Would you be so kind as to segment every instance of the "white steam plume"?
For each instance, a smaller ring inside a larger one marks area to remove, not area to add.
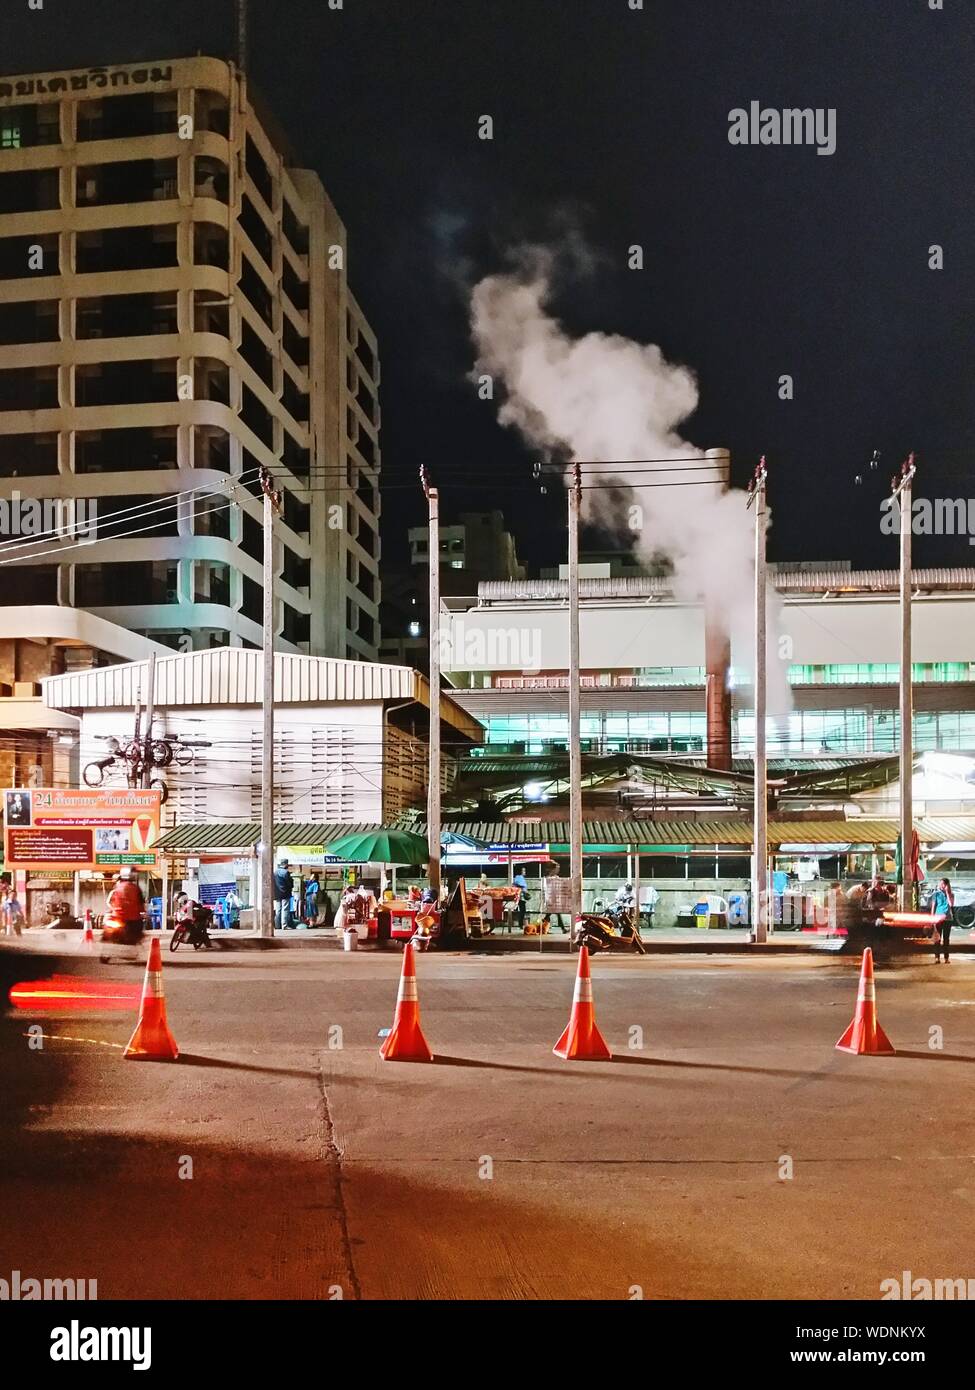
[[[471,330],[477,353],[476,372],[504,382],[506,397],[498,413],[501,423],[515,426],[528,442],[546,452],[565,450],[575,459],[589,461],[688,459],[690,471],[639,475],[643,482],[689,482],[714,476],[699,460],[703,450],[682,439],[678,427],[693,413],[698,401],[697,381],[691,369],[668,362],[659,347],[596,331],[574,340],[548,311],[554,257],[542,248],[520,252],[516,271],[485,277],[472,289]],[[754,576],[752,526],[744,491],[705,485],[629,489],[625,470],[615,477],[609,468],[600,471],[600,481],[619,483],[617,488],[583,491],[587,519],[622,537],[644,556],[666,555],[673,566],[675,593],[684,601],[705,601],[728,628],[738,669],[751,669]],[[785,710],[790,704],[784,664],[769,656],[769,709]],[[631,505],[642,508],[640,529],[631,529]],[[771,591],[769,631],[776,629],[776,595]]]

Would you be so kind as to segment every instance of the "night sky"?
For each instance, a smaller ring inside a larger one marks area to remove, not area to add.
[[[444,489],[443,519],[459,507],[504,506],[529,569],[559,560],[564,542],[564,502],[559,487],[540,498],[527,484],[531,457],[465,378],[472,366],[463,279],[501,269],[508,246],[579,229],[600,259],[594,275],[562,286],[556,309],[573,331],[606,330],[653,342],[698,373],[702,403],[682,432],[696,444],[731,446],[742,482],[762,451],[769,456],[773,558],[851,558],[856,563],[895,565],[897,540],[880,536],[878,507],[894,467],[910,447],[920,453],[919,494],[973,498],[973,174],[975,170],[975,8],[970,0],[946,0],[940,12],[917,0],[649,0],[639,13],[624,0],[346,0],[338,13],[324,0],[251,0],[251,74],[307,164],[319,172],[350,232],[350,281],[378,335],[381,348],[386,554],[400,557],[406,526],[420,520],[421,495],[408,486],[422,460]],[[40,13],[6,0],[2,68],[22,72],[206,52],[230,55],[234,31],[233,0],[48,0]],[[836,107],[837,149],[829,158],[808,147],[735,147],[728,143],[728,113],[755,100],[768,107]],[[917,541],[916,563],[974,563],[965,537]],[[494,117],[494,142],[475,138],[480,114]],[[643,244],[646,269],[627,269],[629,244]],[[778,377],[795,377],[795,400],[778,400]],[[944,246],[944,270],[928,269],[930,245]],[[874,448],[883,451],[879,474],[866,468]]]

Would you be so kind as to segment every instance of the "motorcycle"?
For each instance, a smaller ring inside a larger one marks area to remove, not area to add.
[[[573,924],[572,942],[577,947],[584,944],[590,952],[618,950],[632,950],[642,955],[647,953],[639,933],[635,928],[632,911],[627,907],[613,908],[606,911],[585,913]]]
[[[44,925],[49,929],[70,930],[82,930],[84,924],[82,919],[75,915],[69,903],[63,900],[52,903],[49,909],[52,918]]]
[[[137,918],[123,921],[112,914],[106,914],[102,919],[101,942],[120,945],[140,945],[147,927],[147,920],[144,912]]]
[[[212,949],[213,944],[208,933],[213,925],[213,910],[205,905],[194,903],[191,911],[177,920],[169,945],[171,951],[176,951],[181,943],[191,944],[196,951],[202,948]]]

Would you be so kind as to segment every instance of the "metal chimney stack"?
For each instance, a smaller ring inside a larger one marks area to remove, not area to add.
[[[706,726],[708,767],[729,772],[732,768],[732,711],[730,681],[731,655],[730,638],[723,615],[718,613],[714,604],[705,603]],[[722,447],[706,450],[707,457],[714,460],[716,477],[720,477],[723,490],[730,484],[730,452]]]

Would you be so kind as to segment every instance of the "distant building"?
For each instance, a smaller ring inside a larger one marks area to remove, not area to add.
[[[412,567],[408,570],[384,570],[381,612],[381,656],[383,660],[427,670],[429,663],[428,623],[429,615],[428,577],[426,569]]]
[[[476,583],[485,580],[512,580],[524,578],[525,570],[518,560],[515,539],[505,526],[504,513],[498,509],[489,512],[460,514],[459,524],[440,525],[440,565],[443,575],[441,583],[444,591],[455,594],[476,592]],[[408,535],[412,565],[427,568],[429,561],[429,533],[427,527],[410,528]]]
[[[504,526],[504,512],[495,510],[481,513],[461,513],[458,524],[440,526],[440,588],[443,599],[475,595],[480,582],[524,579],[525,567],[518,562],[515,538]],[[425,670],[429,663],[429,603],[428,599],[429,537],[428,527],[414,527],[408,531],[411,566],[408,571],[385,572],[381,616],[382,637],[381,652],[383,659],[412,665]]]
[[[666,566],[629,551],[613,550],[609,551],[581,551],[580,556],[580,578],[599,578],[660,577],[666,573]],[[568,563],[563,563],[557,566],[543,569],[539,573],[541,579],[568,579]]]
[[[350,658],[375,658],[379,639],[379,370],[377,342],[348,287],[346,231],[315,173],[298,168],[234,64],[202,58],[0,78],[0,501],[56,498],[97,504],[95,544],[52,551],[3,569],[1,602],[82,608],[171,647],[254,646],[261,640],[263,543],[257,467],[271,468],[284,497],[276,528],[275,624],[278,648]],[[135,522],[133,509],[193,488],[214,489]]]

